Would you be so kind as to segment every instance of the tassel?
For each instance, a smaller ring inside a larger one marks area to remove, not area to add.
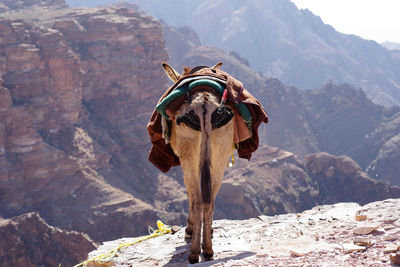
[[[235,149],[237,150],[239,146],[238,144],[234,143],[233,144],[234,151],[233,149],[232,154],[231,162],[228,163],[229,168],[230,167],[233,167],[235,163],[235,160],[234,155]]]
[[[228,94],[227,89],[225,89],[222,96],[220,106],[222,106],[226,104],[227,102],[227,96]]]

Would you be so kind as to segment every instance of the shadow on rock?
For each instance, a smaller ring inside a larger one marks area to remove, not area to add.
[[[169,266],[173,266],[177,267],[182,266],[186,266],[189,264],[187,260],[188,254],[190,251],[190,243],[187,244],[187,245],[176,247],[176,249],[174,253],[173,252],[174,255],[166,265],[164,265],[165,267]],[[236,255],[231,256],[221,259],[206,261],[202,254],[201,255],[201,262],[194,265],[204,267],[208,266],[212,266],[215,264],[227,262],[231,260],[239,260],[256,255],[256,253],[247,251],[243,251],[245,252],[241,252]]]

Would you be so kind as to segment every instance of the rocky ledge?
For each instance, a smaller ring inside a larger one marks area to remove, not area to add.
[[[262,216],[246,220],[216,220],[213,225],[214,231],[213,246],[215,254],[213,261],[202,261],[196,266],[388,266],[400,264],[400,199],[389,199],[379,202],[373,202],[364,206],[353,203],[341,203],[330,205],[318,206],[304,212],[272,216]],[[91,262],[88,266],[134,266],[186,266],[190,243],[184,242],[184,228],[175,233],[153,238],[122,249],[111,259],[106,263]],[[131,242],[134,238],[126,238],[105,243],[96,250],[89,254],[89,258],[93,257],[113,249],[123,242]]]

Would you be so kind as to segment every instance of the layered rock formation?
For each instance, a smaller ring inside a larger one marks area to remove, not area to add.
[[[28,213],[9,219],[4,219],[0,218],[0,234],[2,238],[0,240],[0,259],[2,266],[71,266],[83,260],[89,252],[97,247],[92,240],[82,233],[65,231],[48,225],[37,213]]]
[[[160,67],[160,62],[168,59],[161,33],[161,25],[153,19],[126,9],[60,9],[42,14],[40,9],[16,11],[12,14],[3,13],[0,25],[1,82],[0,137],[0,190],[2,197],[0,201],[0,215],[9,217],[36,210],[50,225],[87,232],[95,241],[121,236],[127,232],[134,234],[144,233],[149,223],[160,217],[180,220],[180,214],[166,213],[154,204],[153,194],[157,193],[158,172],[148,167],[146,156],[149,143],[144,126],[152,111],[154,100],[161,95],[166,81]]]
[[[238,54],[224,52],[215,48],[199,46],[199,40],[190,28],[168,29],[152,18],[133,10],[121,8],[83,9],[45,9],[36,8],[0,13],[0,216],[7,218],[35,211],[51,225],[68,230],[75,230],[86,233],[96,242],[146,233],[147,226],[160,218],[170,223],[182,224],[186,222],[187,200],[180,170],[176,168],[165,174],[160,174],[146,159],[150,143],[145,127],[155,104],[168,85],[160,65],[168,56],[162,33],[163,26],[168,46],[179,40],[187,42],[175,49],[173,56],[180,54],[180,64],[189,66],[205,64],[212,65],[219,59],[225,62],[224,69],[245,83],[246,88],[255,88],[254,94],[266,105],[272,119],[267,132],[264,127],[260,132],[262,139],[299,153],[302,157],[273,147],[262,146],[250,162],[240,161],[235,168],[229,170],[216,204],[216,217],[237,219],[257,216],[262,213],[271,214],[300,211],[311,207],[318,203],[329,203],[334,200],[323,196],[320,190],[328,180],[334,191],[343,185],[341,178],[346,180],[351,188],[376,187],[376,191],[370,190],[377,199],[398,196],[397,189],[372,181],[357,167],[353,177],[336,165],[334,178],[322,176],[325,172],[313,174],[301,158],[308,153],[319,151],[320,143],[307,119],[310,113],[301,100],[305,97],[299,90],[285,86],[275,79],[266,79],[252,71]],[[383,142],[371,142],[373,149],[394,143],[396,131],[396,110],[388,111],[378,108],[392,124],[383,124],[373,116],[371,129],[377,129],[369,137]],[[370,201],[362,194],[354,194],[352,201]],[[395,161],[397,153],[381,153],[381,155],[392,155]],[[376,160],[374,171],[383,162]]]
[[[364,206],[360,206],[355,203],[340,203],[333,205],[319,206],[301,213],[275,216],[261,216],[252,219],[239,221],[220,220],[213,223],[214,233],[213,241],[214,259],[205,263],[203,258],[198,266],[321,266],[393,266],[400,263],[400,199],[390,199],[380,202],[374,202]],[[108,263],[114,266],[125,266],[129,265],[152,266],[156,265],[169,266],[187,266],[187,257],[191,244],[184,241],[184,228],[173,235],[169,234],[144,241],[121,249],[118,254],[102,263],[92,261],[91,266],[103,266]],[[123,242],[133,242],[133,237],[108,242],[89,254],[89,258],[96,256],[114,249]]]

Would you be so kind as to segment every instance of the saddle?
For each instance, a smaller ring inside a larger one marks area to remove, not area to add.
[[[249,159],[251,158],[251,154],[258,148],[259,141],[258,134],[258,128],[261,122],[268,123],[268,118],[267,113],[259,101],[255,98],[243,87],[242,83],[223,71],[218,69],[213,69],[203,66],[194,68],[189,74],[182,77],[163,94],[154,110],[147,127],[150,138],[153,145],[149,154],[148,159],[163,172],[167,172],[171,167],[180,165],[179,159],[174,153],[163,133],[163,121],[172,120],[175,113],[185,101],[191,101],[191,95],[198,90],[208,90],[214,92],[222,97],[223,92],[227,91],[227,105],[231,107],[234,113],[234,121],[235,135],[234,140],[239,157]]]

